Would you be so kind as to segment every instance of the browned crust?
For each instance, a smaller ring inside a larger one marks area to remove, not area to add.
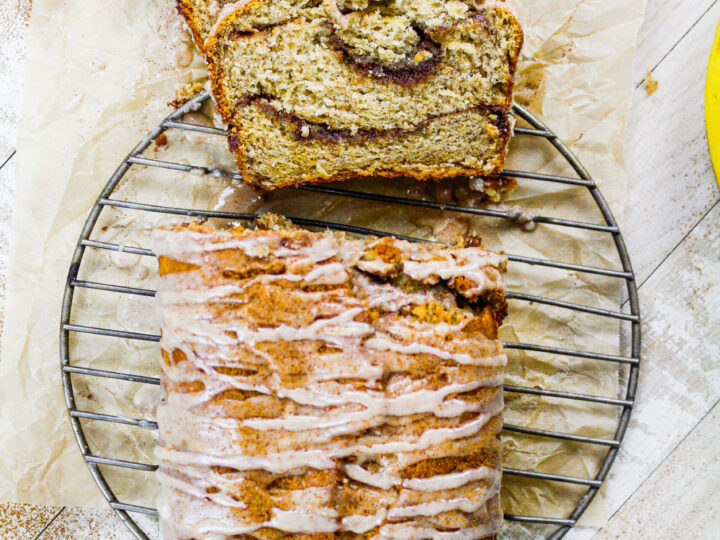
[[[194,271],[211,274],[221,267],[223,276],[238,279],[251,277],[261,273],[283,274],[286,270],[283,262],[271,257],[266,259],[249,256],[239,251],[230,249],[215,251],[211,260],[206,261],[207,268],[175,260],[162,255],[158,258],[159,274],[164,276],[169,274]],[[465,328],[466,333],[479,332],[491,339],[496,339],[497,332],[508,312],[507,300],[503,291],[498,289],[493,289],[472,301],[477,305],[485,306]],[[305,245],[327,233],[311,232],[297,228],[285,218],[282,226],[276,229],[268,229],[263,225],[269,221],[275,224],[280,218],[275,214],[265,214],[256,220],[256,227],[254,231],[241,226],[231,228],[225,232],[238,237],[247,235],[270,236],[278,236],[282,245]],[[393,270],[383,274],[364,271],[382,279],[391,279],[400,275],[400,266],[404,258],[402,250],[396,246],[399,240],[391,237],[378,238],[368,237],[368,247],[364,253],[363,260],[368,261],[379,259],[397,266],[397,271]],[[172,226],[170,230],[188,230],[204,234],[211,234],[217,231],[205,222],[188,222]],[[467,287],[473,287],[473,283],[466,283],[465,278],[459,278],[451,285],[445,284],[455,294],[463,296]],[[275,325],[288,321],[274,320],[275,314],[262,314],[254,313],[255,318],[261,317],[262,324]],[[292,309],[288,306],[283,307],[296,318],[301,316],[302,310],[300,305],[294,304]],[[435,245],[430,248],[438,251],[452,248]],[[502,273],[506,273],[507,265],[503,264],[497,269]],[[329,293],[340,287],[327,287],[321,288]],[[276,298],[276,306],[283,306],[283,298]],[[294,282],[282,282],[289,287],[298,287]],[[308,290],[321,290],[311,286],[303,286]],[[466,242],[458,245],[471,247]],[[352,269],[361,271],[356,264]],[[205,279],[213,280],[208,274]],[[342,233],[335,233],[342,239]]]
[[[195,18],[192,3],[187,0],[178,0],[177,5],[177,11],[184,19],[191,30],[194,42],[200,51],[204,51],[204,45],[201,39],[201,33]]]
[[[508,54],[509,67],[511,72],[515,73],[524,41],[524,32],[519,22],[512,12],[506,8],[499,6],[492,13],[501,19],[501,27],[510,29],[515,38],[513,43],[513,47]]]
[[[203,41],[202,34],[196,19],[194,10],[192,0],[177,0],[177,11],[185,20],[192,32],[193,40],[199,51],[205,54],[206,50],[205,44],[213,34],[206,35],[206,41]],[[241,12],[268,0],[250,0],[244,5],[236,9]],[[221,25],[216,29],[216,33],[220,31],[226,25]],[[235,16],[234,12],[226,18]]]

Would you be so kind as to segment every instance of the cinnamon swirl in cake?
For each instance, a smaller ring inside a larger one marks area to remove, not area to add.
[[[502,382],[506,357],[496,334],[506,312],[503,278],[506,256],[467,245],[448,247],[389,239],[353,239],[337,234],[308,232],[267,217],[253,230],[237,228],[221,232],[201,223],[164,227],[154,233],[154,249],[159,258],[160,276],[157,297],[162,328],[162,385],[165,397],[157,413],[159,428],[159,512],[164,539],[402,538],[493,539],[503,521],[499,495],[501,473]]]
[[[384,177],[406,176],[424,180],[466,176],[491,176],[501,172],[512,129],[511,108],[514,73],[524,37],[518,22],[502,2],[485,3],[481,0],[418,0],[411,2],[396,0],[327,0],[321,2],[253,0],[228,5],[218,23],[204,31],[210,34],[204,44],[210,70],[213,92],[222,115],[229,126],[229,141],[243,176],[250,183],[265,189],[367,176]]]
[[[296,16],[305,9],[316,7],[321,4],[322,0],[274,0],[270,1],[244,0],[178,0],[177,5],[178,12],[183,16],[191,31],[196,44],[201,51],[205,50],[208,38],[218,27],[225,17],[242,8],[247,9],[246,28],[259,29],[272,26]]]

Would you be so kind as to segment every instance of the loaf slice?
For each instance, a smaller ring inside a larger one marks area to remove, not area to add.
[[[222,232],[200,223],[162,227],[154,233],[153,249],[159,258],[158,307],[162,329],[162,386],[165,397],[157,412],[159,428],[159,516],[164,537],[179,540],[241,538],[494,538],[502,522],[500,499],[504,352],[496,332],[506,312],[503,278],[507,257],[475,247],[450,247],[377,238],[358,240],[338,235],[297,230],[266,218],[257,230],[237,228]]]
[[[258,23],[260,11],[270,2],[255,0],[227,15],[208,39],[206,50],[214,94],[223,117],[229,125],[231,149],[247,182],[267,189],[365,176],[408,176],[423,180],[475,175],[488,176],[501,172],[512,127],[509,111],[512,102],[513,76],[524,36],[516,18],[500,4],[487,5],[471,1],[346,1],[344,5],[326,1],[319,5],[277,11],[274,24]]]

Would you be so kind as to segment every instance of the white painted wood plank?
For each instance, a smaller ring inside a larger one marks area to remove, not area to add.
[[[24,69],[25,49],[25,43],[31,0],[0,0],[0,165],[6,160],[15,148],[16,135],[22,104],[22,82]]]
[[[94,509],[68,508],[37,538],[40,540],[135,540],[134,536],[118,517],[109,509]],[[139,514],[133,514],[133,517],[141,528],[152,538],[159,538],[159,531],[156,519]]]
[[[643,315],[643,357],[636,405],[626,437],[607,481],[606,506],[610,512],[616,511],[636,490],[675,447],[720,399],[720,310],[717,303],[720,298],[720,204],[717,204],[681,245],[639,290]],[[685,490],[669,483],[664,489],[679,498],[686,496]],[[647,538],[671,538],[665,535],[651,536]],[[716,445],[714,451],[716,456],[720,447]]]
[[[39,536],[38,540],[92,540],[96,539],[111,540],[134,540],[134,536],[130,531],[110,509],[92,509],[68,508]]]
[[[654,473],[623,508],[595,538],[599,540],[642,538],[691,538],[697,540],[713,540],[718,538],[720,529],[720,492],[717,488],[720,484],[720,462],[718,458],[720,434],[720,404],[716,404],[711,411]]]
[[[635,78],[636,82],[642,81],[646,74],[655,67],[674,45],[681,40],[686,33],[703,15],[712,6],[720,0],[648,0],[646,8],[646,17],[638,37],[638,45],[635,60]]]
[[[22,101],[22,83],[25,55],[25,42],[27,35],[27,26],[31,4],[30,0],[5,0],[5,2],[0,1],[0,334],[2,330],[6,280],[13,195],[14,173],[14,161],[10,158],[15,148],[16,135],[20,116]]]
[[[33,540],[43,529],[59,512],[60,508],[44,506],[38,506],[23,504],[7,503],[9,504],[0,504],[0,540]]]
[[[720,2],[717,3],[667,57],[653,74],[660,84],[657,92],[650,97],[643,87],[636,90],[629,118],[626,151],[629,181],[625,223],[623,229],[638,278],[642,282],[665,256],[674,248],[715,202],[719,196],[709,156],[704,121],[704,85],[707,61],[720,15]]]
[[[11,220],[12,206],[12,188],[14,179],[15,165],[15,160],[11,159],[0,170],[0,335],[2,331],[4,318],[5,285],[8,267],[8,258]]]

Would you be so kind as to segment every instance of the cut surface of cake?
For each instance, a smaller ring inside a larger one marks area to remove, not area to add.
[[[512,129],[511,107],[514,74],[524,35],[514,15],[499,2],[418,0],[410,3],[398,0],[356,0],[315,2],[254,0],[226,12],[205,43],[215,100],[229,128],[230,146],[246,181],[266,189],[366,176],[392,177],[405,176],[425,180],[467,176],[490,176],[501,172]]]
[[[221,232],[199,223],[161,227],[154,233],[154,249],[159,258],[158,308],[162,329],[162,385],[165,398],[158,410],[159,512],[164,539],[393,538],[493,539],[503,521],[499,495],[501,476],[502,383],[506,358],[496,332],[506,312],[504,283],[506,256],[463,245],[449,247],[384,238],[354,239],[337,234],[307,232],[267,218],[254,231],[240,227]]]

